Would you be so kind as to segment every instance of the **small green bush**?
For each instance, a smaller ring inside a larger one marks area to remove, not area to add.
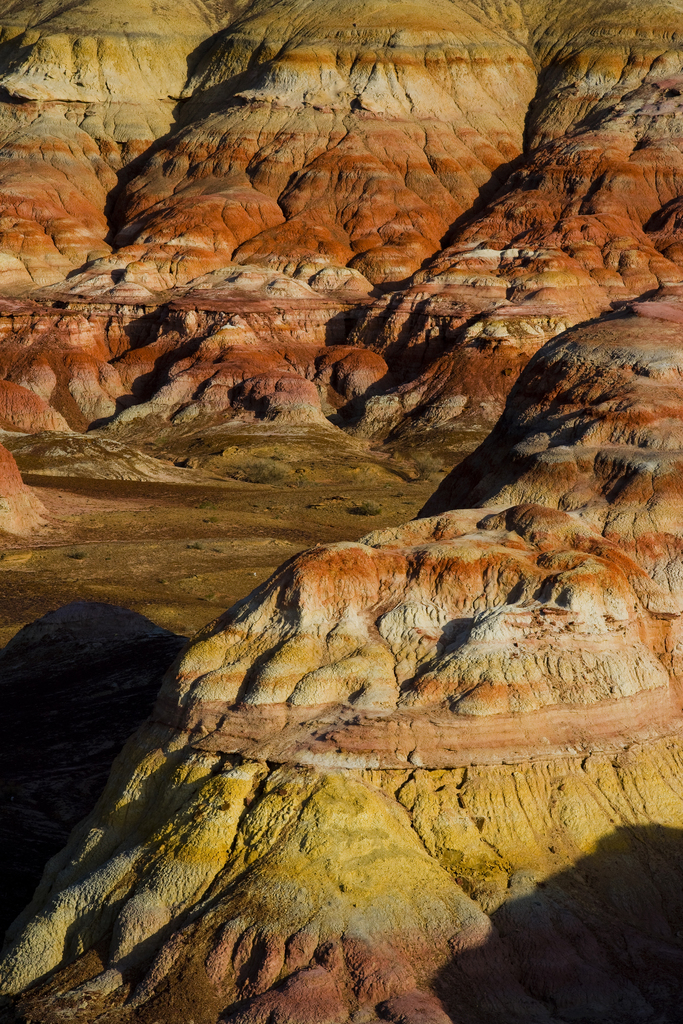
[[[87,552],[78,550],[70,553],[66,556],[72,559],[79,560],[85,559],[87,556]]]

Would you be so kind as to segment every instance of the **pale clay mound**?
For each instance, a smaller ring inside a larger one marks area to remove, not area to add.
[[[441,489],[442,496],[461,484],[473,498],[478,465],[508,488],[528,486],[527,451],[551,452],[559,439],[580,461],[587,433],[593,439],[584,468],[586,503],[563,512],[551,490],[547,502],[453,509],[347,544],[315,548],[288,562],[264,585],[194,637],[167,674],[155,711],[120,754],[100,803],[48,867],[32,904],[11,928],[4,966],[4,990],[14,993],[104,941],[75,974],[59,970],[46,987],[24,997],[25,1012],[46,1020],[59,1011],[84,1021],[181,1020],[188,997],[197,1021],[282,1022],[542,1022],[675,1020],[683,955],[675,868],[683,811],[681,768],[680,590],[675,572],[659,573],[650,547],[603,536],[606,512],[632,525],[642,497],[621,485],[602,491],[595,447],[622,444],[644,451],[637,419],[646,415],[652,479],[674,451],[676,409],[683,407],[676,369],[654,318],[615,320],[626,332],[619,346],[604,325],[581,328],[547,345],[521,376],[503,414],[516,450],[496,467],[485,443]],[[666,511],[670,553],[680,498],[670,487],[650,509],[651,521]],[[662,412],[647,399],[656,380],[662,382]],[[546,361],[547,397],[538,392],[539,366]],[[534,448],[538,422],[545,425],[543,449]],[[562,411],[553,378],[572,414]]]

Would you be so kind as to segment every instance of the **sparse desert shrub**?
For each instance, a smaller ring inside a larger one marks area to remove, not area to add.
[[[289,477],[288,469],[275,459],[267,458],[259,459],[255,458],[245,461],[230,474],[236,478],[249,482],[267,484],[279,484]]]
[[[413,455],[412,460],[417,470],[418,475],[417,479],[426,480],[438,474],[443,474],[444,471],[442,461],[429,452],[418,452]]]
[[[367,500],[349,509],[350,513],[355,515],[370,516],[375,516],[381,514],[382,510],[382,506],[374,501]]]
[[[87,556],[87,552],[79,550],[72,552],[68,553],[67,556],[72,559],[79,560],[85,559]]]

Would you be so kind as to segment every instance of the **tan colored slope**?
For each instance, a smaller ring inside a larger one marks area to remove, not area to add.
[[[680,153],[677,130],[680,9],[671,4],[654,25],[643,27],[641,6],[625,1],[587,13],[583,5],[461,3],[366,5],[361,9],[323,0],[290,6],[262,0],[242,9],[199,58],[184,87],[180,129],[144,165],[117,204],[119,258],[132,267],[130,279],[146,277],[155,291],[232,262],[267,264],[309,281],[321,267],[351,267],[373,283],[405,281],[416,270],[421,281],[520,300],[535,291],[577,313],[603,308],[607,302],[680,279],[676,218]]]
[[[0,290],[12,294],[56,282],[91,258],[111,249],[105,240],[110,228],[105,215],[108,194],[117,186],[117,172],[169,130],[178,96],[184,87],[192,55],[220,24],[216,17],[202,2],[113,4],[94,1],[83,3],[11,3],[0,16],[0,86],[6,97],[0,108],[0,205],[4,213],[0,233]]]
[[[185,84],[190,54],[220,26],[220,20],[203,0],[183,0],[171,3],[166,0],[145,0],[141,3],[128,0],[113,5],[103,0],[83,0],[75,4],[64,0],[40,0],[36,3],[17,0],[4,7],[0,43],[2,66],[1,84],[10,94],[18,100],[75,101],[93,104],[140,104],[178,98]]]
[[[427,8],[411,1],[358,8],[343,2],[205,4],[112,6],[14,3],[6,10],[0,45],[0,84],[13,100],[2,106],[3,160],[0,166],[0,199],[5,210],[0,287],[13,291],[54,283],[107,253],[113,234],[121,255],[98,265],[104,293],[125,273],[132,283],[158,292],[232,263],[265,263],[309,282],[323,268],[349,268],[371,282],[402,282],[419,270],[423,281],[518,298],[537,291],[579,313],[681,278],[678,263],[680,8],[672,3],[644,26],[641,6],[625,0],[588,12],[584,4],[492,4],[440,0]],[[117,199],[117,171],[145,152],[135,178]],[[152,144],[173,129],[159,151]]]
[[[12,455],[4,446],[0,445],[0,544],[4,535],[26,535],[45,525],[44,508],[39,500],[30,489],[23,484],[17,465]]]
[[[381,385],[344,403],[344,426],[365,438],[418,441],[434,430],[483,431],[497,420],[513,379],[542,342],[574,323],[679,280],[680,106],[679,6],[672,4],[651,25],[638,5],[621,0],[587,13],[581,3],[503,5],[442,0],[428,7],[412,2],[362,7],[326,0],[291,5],[262,0],[248,4],[120,7],[13,5],[7,13],[4,80],[12,100],[0,109],[0,293],[13,294],[47,286],[41,300],[92,303],[148,307],[179,298],[187,309],[234,309],[252,301],[307,324],[362,317],[352,343],[373,348],[389,365]],[[152,357],[138,345],[119,362],[98,353],[97,366],[69,351],[68,366],[54,369],[55,344],[49,353],[11,351],[2,373],[43,397],[50,368],[59,380],[52,408],[77,429],[119,411],[121,401],[139,400],[119,376]],[[143,397],[141,413],[176,415],[179,400],[214,415],[240,413],[242,405],[209,367],[179,368],[177,387],[169,389],[165,365]],[[312,372],[298,369],[293,389],[312,396]],[[340,409],[336,395],[323,393],[319,417]],[[372,283],[393,286],[411,280],[403,291],[379,297]],[[272,335],[270,318],[257,342],[268,350]],[[38,84],[49,92],[41,100],[24,98]],[[254,384],[254,394],[277,384],[271,376]],[[248,379],[249,357],[242,354],[239,375]]]

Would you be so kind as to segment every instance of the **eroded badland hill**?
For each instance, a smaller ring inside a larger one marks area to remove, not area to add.
[[[0,897],[9,927],[0,968],[0,1020],[27,1024],[679,1024],[683,998],[683,2],[568,0],[369,0],[10,1],[0,17],[0,661],[4,730],[0,760]]]

